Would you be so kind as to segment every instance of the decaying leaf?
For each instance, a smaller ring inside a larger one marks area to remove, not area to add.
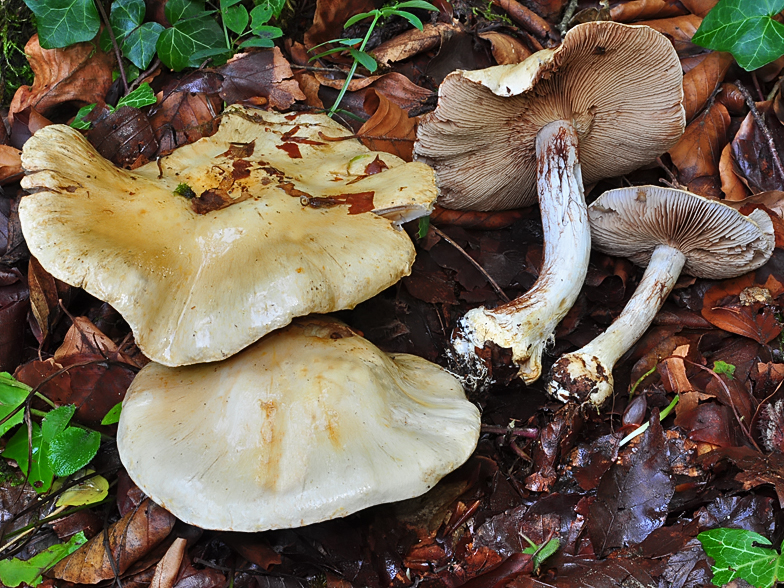
[[[627,2],[620,2],[614,5],[611,9],[611,19],[617,22],[622,22],[629,23],[636,20],[653,19],[657,19],[683,15],[687,13],[682,4],[677,0],[632,0]]]
[[[704,107],[724,78],[727,71],[734,61],[731,54],[723,52],[711,52],[697,65],[684,74],[683,84],[684,92],[684,106],[687,121],[691,121]]]
[[[175,523],[175,517],[147,498],[138,507],[105,530],[94,537],[78,550],[58,563],[47,575],[69,582],[91,584],[114,578],[116,574],[122,574],[134,563],[150,551],[168,536]],[[110,550],[107,552],[106,541]]]
[[[17,181],[22,177],[23,173],[21,162],[21,151],[9,145],[0,145],[0,185],[4,185],[13,182]]]
[[[784,190],[784,179],[774,161],[773,154],[766,138],[750,112],[745,119],[732,142],[732,152],[741,176],[754,193],[772,190]],[[777,118],[770,102],[766,102],[756,105],[770,132],[779,156],[784,152],[784,128]]]
[[[372,115],[357,132],[357,136],[365,146],[372,150],[389,152],[408,162],[413,160],[413,144],[416,137],[416,119],[410,118],[406,112],[386,98],[383,94],[371,90],[365,101],[365,108]]]
[[[305,96],[293,76],[290,66],[278,47],[273,49],[255,52],[238,54],[227,63],[216,70],[224,78],[220,92],[220,96],[228,105],[259,97],[264,97],[271,107],[279,109],[287,109],[297,100],[304,100]]]

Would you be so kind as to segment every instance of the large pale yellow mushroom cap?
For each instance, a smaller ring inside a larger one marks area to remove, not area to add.
[[[297,316],[351,308],[408,275],[415,256],[412,242],[393,222],[427,214],[437,195],[432,169],[421,163],[406,163],[391,154],[371,152],[350,136],[350,132],[324,115],[287,115],[235,107],[224,113],[218,134],[176,150],[173,154],[129,173],[102,159],[78,132],[64,125],[52,125],[37,132],[25,145],[22,162],[27,174],[21,185],[31,193],[21,200],[19,214],[30,251],[52,275],[113,305],[127,320],[142,351],[158,363],[173,366],[224,359]],[[191,200],[173,193],[180,183],[188,185],[198,197]]]
[[[132,479],[153,499],[182,520],[204,528],[245,531],[293,527],[344,516],[369,506],[419,496],[469,457],[479,437],[480,419],[478,409],[466,399],[459,381],[437,365],[410,354],[386,354],[341,323],[327,318],[301,318],[223,362],[175,368],[150,363],[137,375],[124,401],[117,439],[120,456]]]

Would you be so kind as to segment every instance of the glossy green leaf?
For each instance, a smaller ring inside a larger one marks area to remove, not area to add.
[[[242,0],[220,0],[219,6],[220,6],[221,11],[225,10],[242,2]]]
[[[285,0],[261,0],[257,3],[257,7],[264,7],[269,9],[275,18],[279,17],[285,4]]]
[[[692,39],[693,43],[710,49],[732,53],[739,65],[749,72],[773,61],[784,54],[784,25],[772,18],[784,9],[784,0],[719,0],[715,7],[705,17]]]
[[[223,22],[227,28],[236,34],[242,34],[248,25],[250,18],[247,9],[241,5],[234,5],[222,12],[223,18]]]
[[[220,65],[224,63],[234,54],[224,46],[199,50],[191,56],[191,59],[201,64],[208,59],[210,59],[212,65]]]
[[[351,17],[346,21],[344,25],[344,29],[349,27],[366,18],[371,17],[376,15],[377,13],[375,10],[370,12],[360,13]]]
[[[347,51],[347,47],[336,47],[320,53],[310,58],[309,61],[310,62],[335,53],[343,52]]]
[[[123,55],[138,68],[143,70],[147,68],[150,64],[155,55],[157,42],[165,27],[155,22],[147,22],[140,26],[125,37],[122,46]]]
[[[109,487],[109,482],[102,476],[98,475],[94,475],[77,485],[69,488],[60,494],[56,502],[56,506],[79,506],[98,503],[107,498]],[[95,472],[92,470],[84,470],[75,474],[77,479]],[[58,484],[59,480],[55,482],[55,490]]]
[[[70,124],[70,126],[76,129],[82,130],[86,130],[91,127],[91,123],[85,120],[85,118],[96,106],[96,102],[88,105],[81,107],[77,113],[74,119]]]
[[[251,24],[252,30],[265,24],[273,17],[273,10],[267,5],[260,5],[253,8],[250,13],[251,19]]]
[[[534,558],[534,569],[538,569],[545,560],[557,552],[560,546],[560,541],[556,538],[552,539],[540,549],[538,545],[533,545],[523,550],[524,554],[536,554]]]
[[[348,49],[351,56],[371,73],[375,72],[377,68],[377,63],[373,57],[363,51],[361,51],[354,49]]]
[[[165,65],[176,72],[188,67],[198,67],[201,63],[192,57],[199,50],[220,48],[224,46],[224,39],[222,30],[212,17],[205,16],[180,21],[170,28],[164,30],[159,37],[157,44],[158,56]]]
[[[25,0],[25,3],[36,16],[37,28],[41,47],[48,49],[65,47],[79,42],[90,41],[95,37],[100,28],[100,18],[93,0]]]
[[[727,375],[731,380],[734,376],[736,366],[720,360],[715,362],[714,361],[713,371],[717,374],[721,375],[722,374]]]
[[[39,494],[48,491],[51,486],[54,474],[48,462],[47,453],[48,444],[44,442],[40,427],[35,421],[32,425],[32,463],[28,463],[28,428],[24,423],[20,426],[8,442],[2,454],[5,458],[15,460],[23,474],[27,474],[29,468],[28,482]]]
[[[156,103],[156,98],[152,89],[149,84],[150,83],[144,82],[140,86],[118,101],[117,108],[124,106],[128,106],[136,108],[141,108]]]
[[[255,36],[247,39],[240,44],[240,48],[249,48],[253,47],[258,48],[270,48],[274,47],[274,43],[271,38],[265,37]]]
[[[416,9],[420,9],[434,11],[438,11],[438,8],[432,4],[423,0],[409,0],[392,5],[393,10],[394,9],[411,8]]]
[[[253,28],[253,32],[257,37],[257,38],[269,40],[281,37],[283,36],[283,31],[279,27],[271,26],[261,26]]]
[[[403,18],[407,20],[416,28],[423,31],[423,24],[421,20],[413,14],[406,11],[396,10],[392,13]]]
[[[44,442],[49,443],[52,439],[66,428],[76,410],[75,405],[65,405],[51,410],[44,418],[41,425],[41,429]]]
[[[30,586],[35,586],[42,582],[41,574],[75,551],[88,540],[82,530],[70,537],[67,543],[54,545],[24,561],[17,558],[0,560],[0,582],[4,586],[14,588],[23,583]]]
[[[72,474],[88,464],[96,455],[100,445],[100,434],[96,431],[90,431],[76,427],[68,427],[51,440],[48,450],[48,460],[53,472],[58,476],[67,476]]]
[[[146,10],[146,6],[144,0],[115,0],[112,5],[110,16],[110,22],[115,36],[118,42],[140,25],[143,21]]]
[[[164,12],[167,20],[173,25],[181,20],[195,17],[203,14],[205,10],[205,0],[168,0],[164,7]]]
[[[770,541],[760,534],[742,529],[719,528],[700,533],[697,537],[706,553],[715,562],[712,568],[714,575],[711,583],[720,586],[728,583],[735,578],[741,578],[758,588],[770,588],[775,582],[784,580],[784,558],[773,549]]]
[[[0,435],[4,434],[15,426],[21,424],[23,420],[23,410],[17,410],[25,401],[31,391],[30,387],[18,381],[6,372],[0,372],[0,421],[6,418],[16,410],[18,411],[10,418],[0,425]]]
[[[122,408],[122,402],[119,402],[111,408],[104,417],[101,421],[101,425],[109,425],[118,423],[121,414]]]

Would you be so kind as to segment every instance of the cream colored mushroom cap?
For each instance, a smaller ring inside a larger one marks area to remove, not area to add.
[[[432,170],[422,163],[407,163],[391,154],[371,152],[354,139],[344,140],[351,133],[324,115],[287,115],[235,107],[225,112],[217,134],[176,150],[173,154],[129,173],[102,159],[78,132],[64,125],[51,125],[37,132],[25,145],[22,158],[27,175],[21,183],[31,194],[23,198],[19,208],[23,232],[32,253],[52,275],[113,305],[128,322],[142,351],[156,362],[173,366],[224,359],[297,316],[351,308],[408,275],[416,253],[409,237],[386,218],[365,210],[388,213],[396,221],[429,213],[437,194]],[[206,194],[233,204],[198,215],[193,202],[173,192],[183,182],[198,195]],[[379,173],[364,175],[377,156],[388,167]]]
[[[424,118],[419,127],[415,147],[416,158],[434,167],[441,192],[439,202],[450,209],[499,210],[536,203],[536,135],[543,126],[558,119],[571,122],[577,131],[583,180],[587,183],[630,172],[651,161],[677,142],[685,127],[681,67],[676,52],[667,38],[647,26],[633,26],[610,22],[580,24],[569,31],[558,48],[539,51],[519,64],[498,66],[476,71],[455,71],[448,75],[439,88],[439,101],[436,110]]]
[[[175,368],[150,363],[136,376],[124,400],[117,438],[120,457],[132,479],[156,502],[186,522],[203,528],[248,531],[295,527],[340,517],[370,506],[420,495],[469,457],[479,439],[480,419],[478,409],[468,401],[458,380],[438,366],[413,355],[384,353],[340,322],[324,318],[308,317],[270,334],[238,354],[222,362]]]
[[[686,257],[683,273],[702,278],[723,279],[738,276],[758,268],[768,261],[775,246],[773,224],[767,213],[759,209],[746,216],[719,201],[707,199],[686,191],[654,186],[636,186],[607,191],[588,207],[588,213],[593,247],[609,255],[625,257],[638,265],[647,266],[655,246],[668,245],[681,251]]]

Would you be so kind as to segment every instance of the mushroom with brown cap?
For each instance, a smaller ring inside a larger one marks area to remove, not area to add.
[[[413,355],[384,353],[343,324],[328,318],[306,317],[268,335],[241,352],[222,362],[174,368],[151,363],[138,373],[124,400],[117,438],[118,451],[129,474],[148,496],[184,521],[204,528],[241,531],[255,531],[299,526],[343,516],[373,505],[405,499],[424,493],[444,475],[462,464],[475,448],[480,428],[479,410],[466,399],[459,381],[440,367]]]
[[[690,192],[654,186],[637,186],[604,192],[588,209],[594,247],[609,255],[627,257],[637,265],[647,266],[639,285],[620,315],[606,331],[581,349],[564,355],[552,366],[547,392],[562,401],[589,402],[598,407],[613,393],[612,369],[616,362],[645,332],[674,286],[681,272],[697,277],[719,279],[735,277],[758,268],[770,258],[775,244],[772,221],[764,211],[756,210],[747,216],[718,201],[706,199]]]
[[[28,191],[18,210],[29,249],[52,275],[113,305],[128,322],[142,351],[155,361],[172,366],[218,360],[230,356],[272,330],[286,325],[295,316],[351,308],[409,274],[415,250],[408,236],[394,224],[429,212],[437,194],[432,170],[422,163],[406,163],[391,154],[372,152],[350,137],[350,132],[324,115],[291,115],[234,107],[224,112],[218,132],[132,172],[119,169],[99,155],[75,129],[54,124],[37,132],[24,146],[23,165],[28,175],[21,182]],[[197,196],[189,200],[174,193],[180,187]]]
[[[518,65],[503,65],[477,71],[458,71],[448,75],[439,89],[439,107],[420,124],[415,150],[417,158],[432,165],[436,171],[441,204],[451,209],[496,210],[532,204],[538,191],[545,241],[544,261],[537,282],[524,296],[492,310],[474,308],[462,320],[456,347],[466,356],[489,340],[510,349],[525,382],[536,380],[541,372],[541,354],[557,324],[574,304],[587,271],[590,241],[582,183],[629,172],[650,161],[676,143],[685,125],[681,65],[669,40],[651,28],[606,22],[578,25],[568,32],[559,48],[539,51]]]

